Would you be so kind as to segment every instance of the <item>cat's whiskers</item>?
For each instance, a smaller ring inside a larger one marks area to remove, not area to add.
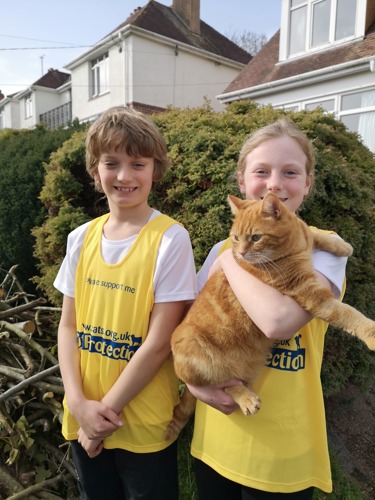
[[[280,272],[280,267],[275,260],[261,252],[248,252],[244,255],[234,252],[235,259],[238,263],[242,260],[244,260],[255,266],[261,267],[267,273],[269,277],[271,282],[275,281],[269,268],[271,267],[279,276],[285,287],[286,282],[285,278],[281,271]]]
[[[286,285],[286,281],[284,275],[281,271],[281,270],[280,266],[276,263],[278,262],[268,258],[260,262],[261,266],[262,264],[263,269],[266,269],[269,276],[272,281],[273,282],[274,282],[274,278],[272,277],[272,273],[270,272],[269,267],[271,267],[274,271],[274,272],[278,274],[280,281],[284,284],[284,288]]]

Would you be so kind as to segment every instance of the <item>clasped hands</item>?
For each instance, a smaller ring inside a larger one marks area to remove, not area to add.
[[[100,454],[103,448],[103,439],[111,435],[115,431],[123,425],[123,423],[118,415],[112,410],[100,402],[93,400],[84,400],[74,412],[74,416],[80,426],[78,433],[78,441],[88,454],[91,459]]]

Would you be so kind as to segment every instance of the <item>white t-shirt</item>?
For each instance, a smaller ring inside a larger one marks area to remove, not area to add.
[[[189,235],[185,228],[175,223],[163,234],[158,252],[153,280],[153,285],[155,296],[155,303],[172,302],[186,300],[194,300],[198,293],[197,289],[196,274],[193,254]],[[90,222],[86,222],[71,232],[68,237],[66,255],[64,259],[54,282],[55,288],[65,295],[74,298],[75,280],[76,271],[83,242]],[[102,236],[101,250],[104,261],[109,264],[116,264],[123,259],[136,239],[137,234],[124,240],[114,241],[109,240]],[[154,210],[149,221],[160,215],[160,211]]]

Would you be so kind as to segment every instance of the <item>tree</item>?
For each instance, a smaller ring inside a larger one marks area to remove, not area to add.
[[[268,41],[267,36],[263,33],[260,34],[246,30],[244,30],[241,34],[236,31],[231,34],[227,34],[226,37],[240,47],[245,50],[253,56],[258,53],[261,49]]]

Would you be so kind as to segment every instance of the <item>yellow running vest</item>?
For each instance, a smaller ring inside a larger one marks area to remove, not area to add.
[[[228,416],[199,401],[196,407],[194,433],[191,452],[193,456],[203,461],[223,476],[242,485],[265,491],[288,493],[302,490],[314,486],[328,492],[332,491],[331,475],[326,432],[325,413],[320,377],[325,335],[328,325],[320,319],[313,319],[290,339],[276,342],[266,361],[266,366],[260,375],[255,385],[255,392],[261,397],[262,405],[258,414],[246,417],[238,410]],[[230,240],[225,240],[219,252],[231,247]]]
[[[126,366],[128,362],[147,337],[151,312],[154,304],[153,281],[154,271],[159,245],[164,232],[177,222],[164,215],[160,215],[146,224],[143,228],[126,256],[117,264],[111,265],[104,262],[101,255],[101,243],[103,227],[109,216],[107,214],[92,221],[85,236],[76,273],[75,296],[77,333],[81,359],[81,375],[85,395],[88,399],[101,400],[113,385]],[[170,444],[165,442],[163,435],[166,427],[172,416],[173,410],[178,401],[178,381],[174,373],[172,360],[168,359],[154,378],[124,409],[120,416],[124,425],[104,441],[104,448],[119,448],[134,452],[147,453],[161,450]],[[70,413],[64,400],[63,436],[68,440],[77,439],[78,425]]]

